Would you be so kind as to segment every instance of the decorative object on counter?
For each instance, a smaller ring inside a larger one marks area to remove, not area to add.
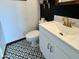
[[[44,19],[46,18],[41,18],[41,21],[40,19],[39,24],[42,23],[48,22]]]
[[[55,0],[45,0],[42,2],[44,3],[40,5],[41,13],[40,12],[41,16],[40,14],[41,18],[45,18],[46,21],[52,21],[54,17],[54,13],[53,10],[54,12]]]
[[[43,3],[43,7],[46,8],[50,8],[50,5],[49,0],[44,0]]]

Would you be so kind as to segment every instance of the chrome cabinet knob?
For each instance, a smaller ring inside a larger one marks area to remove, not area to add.
[[[50,46],[50,53],[54,52],[53,51],[53,46]]]
[[[50,43],[47,44],[47,50],[48,48],[51,54],[53,51],[53,45],[52,47]]]
[[[50,49],[50,43],[48,43],[47,46],[48,49]]]

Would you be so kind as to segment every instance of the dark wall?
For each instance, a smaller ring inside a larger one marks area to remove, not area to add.
[[[79,19],[79,4],[76,4],[72,5],[60,5],[53,7],[49,8],[51,9],[44,8],[44,10],[42,7],[41,12],[41,17],[45,17],[46,19],[46,20],[50,21],[53,20],[55,14],[56,15],[67,16],[68,17],[75,18]]]
[[[79,4],[75,4],[73,5],[60,5],[55,7],[54,11],[54,15],[58,15],[65,16],[73,18],[78,18],[79,20]]]

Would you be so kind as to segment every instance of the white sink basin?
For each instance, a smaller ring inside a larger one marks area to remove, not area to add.
[[[68,35],[72,36],[73,34],[73,36],[78,35],[79,35],[79,28],[71,26],[73,27],[71,28],[63,25],[62,23],[58,22],[54,21],[56,22],[54,22],[59,31],[59,33],[62,33],[64,35],[62,36],[67,35]]]

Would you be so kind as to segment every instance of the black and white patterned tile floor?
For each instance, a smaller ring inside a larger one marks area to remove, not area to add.
[[[29,43],[25,40],[22,40],[20,41],[7,46],[6,52],[4,56],[5,58],[3,59],[45,59],[42,53],[41,52],[39,47],[31,47]]]

